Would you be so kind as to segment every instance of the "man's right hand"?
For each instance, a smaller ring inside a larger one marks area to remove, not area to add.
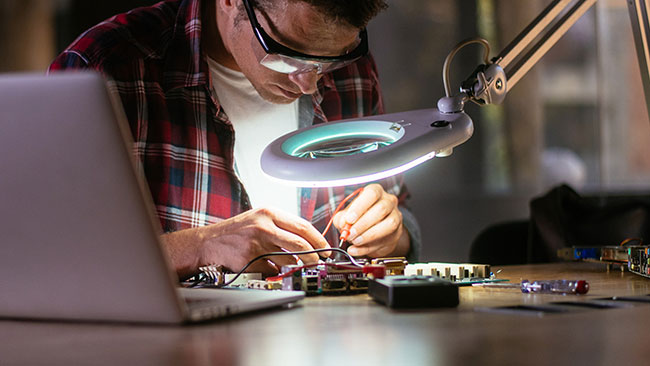
[[[211,264],[223,266],[232,271],[239,271],[252,259],[262,254],[281,251],[305,251],[330,247],[324,237],[306,220],[279,210],[268,208],[260,208],[249,211],[212,225],[169,233],[162,236],[163,244],[180,279],[189,277],[197,273],[199,266]],[[292,256],[275,256],[256,261],[246,271],[251,272],[260,272],[266,274],[276,274],[281,266],[297,263]],[[319,254],[306,254],[298,256],[306,264],[317,263]],[[330,253],[326,252],[320,255],[326,256]]]

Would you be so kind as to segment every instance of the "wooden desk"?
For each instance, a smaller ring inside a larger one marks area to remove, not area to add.
[[[442,365],[461,364],[486,365],[531,364],[535,365],[582,364],[596,365],[617,364],[647,364],[649,357],[646,350],[650,344],[650,304],[630,304],[629,308],[578,311],[572,313],[535,316],[474,311],[476,307],[545,303],[564,300],[587,301],[606,296],[641,295],[650,294],[650,279],[616,270],[608,273],[602,264],[577,263],[502,267],[499,277],[518,281],[522,278],[535,279],[579,278],[588,280],[591,286],[589,294],[582,296],[526,295],[514,290],[471,288],[461,288],[461,305],[455,309],[420,311],[394,311],[374,303],[367,295],[307,298],[293,308],[240,316],[205,324],[181,327],[0,321],[0,365],[24,364],[95,365],[213,365],[220,364],[255,365]]]

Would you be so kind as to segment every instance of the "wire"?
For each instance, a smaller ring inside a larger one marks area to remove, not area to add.
[[[272,252],[260,255],[254,258],[250,261],[238,272],[235,275],[232,279],[222,284],[217,285],[215,286],[219,288],[227,286],[235,282],[237,278],[243,274],[247,268],[251,266],[256,261],[266,257],[275,256],[291,255],[292,256],[297,255],[317,253],[329,251],[334,251],[342,253],[348,257],[355,267],[363,267],[363,265],[356,261],[350,254],[343,250],[339,248],[324,248],[322,249],[316,249],[307,251],[289,252]],[[190,287],[196,287],[200,283],[200,279],[190,285]]]
[[[489,58],[490,48],[489,43],[485,39],[476,37],[464,40],[457,44],[447,56],[444,62],[443,69],[443,84],[445,91],[447,97],[451,97],[452,93],[449,81],[450,77],[450,69],[451,63],[454,57],[459,50],[468,45],[476,43],[480,44],[485,48],[484,57],[484,63],[489,65]]]
[[[323,249],[318,249],[306,251],[292,252],[287,251],[283,252],[272,252],[260,255],[254,258],[250,261],[230,280],[222,284],[216,286],[219,287],[224,287],[229,285],[235,281],[248,267],[258,260],[267,257],[272,256],[289,255],[293,256],[297,255],[308,254],[330,251],[340,252],[349,258],[355,267],[363,267],[363,265],[358,262],[345,250],[338,248],[325,248]],[[333,218],[350,199],[356,195],[360,194],[364,188],[362,187],[357,189],[342,200],[334,211],[326,227],[322,233],[324,237],[333,223]],[[287,273],[293,273],[298,270],[318,265],[319,264],[313,265],[306,265]],[[201,281],[200,279],[190,285],[190,287],[196,287]],[[343,266],[340,265],[329,263],[323,263],[327,265]],[[281,274],[275,277],[282,278],[282,276],[286,274]]]
[[[620,243],[620,246],[626,246],[635,245],[639,246],[643,245],[643,238],[627,238]]]
[[[365,188],[361,187],[356,190],[344,198],[339,204],[336,208],[331,217],[326,227],[322,233],[324,237],[330,228],[333,222],[334,217],[341,209],[346,202],[356,195],[360,194],[363,190]]]

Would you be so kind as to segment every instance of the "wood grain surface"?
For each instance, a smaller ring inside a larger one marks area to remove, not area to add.
[[[514,313],[491,311],[494,307],[523,305],[534,306],[565,301],[592,302],[602,298],[650,294],[650,280],[618,269],[608,272],[603,264],[582,263],[494,267],[501,270],[498,276],[517,282],[523,279],[586,279],[591,287],[588,295],[528,295],[514,289],[492,289],[465,287],[460,289],[461,305],[452,309],[394,311],[375,303],[368,295],[308,297],[290,309],[279,309],[183,327],[15,321],[9,320],[0,321],[0,365],[28,364],[69,365],[85,364],[102,365],[403,365],[521,365],[574,365],[647,364],[648,330],[650,323],[650,304],[629,302],[620,307],[604,309],[583,308],[560,314]]]

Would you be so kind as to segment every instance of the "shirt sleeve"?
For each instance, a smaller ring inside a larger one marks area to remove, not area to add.
[[[422,243],[420,227],[413,213],[406,207],[401,204],[398,208],[402,214],[402,221],[404,226],[408,232],[410,240],[410,248],[406,256],[409,263],[415,263],[419,261],[421,250]]]
[[[78,52],[70,50],[67,50],[60,54],[51,64],[48,69],[48,74],[53,72],[60,71],[68,69],[86,69],[90,68],[88,60]]]

